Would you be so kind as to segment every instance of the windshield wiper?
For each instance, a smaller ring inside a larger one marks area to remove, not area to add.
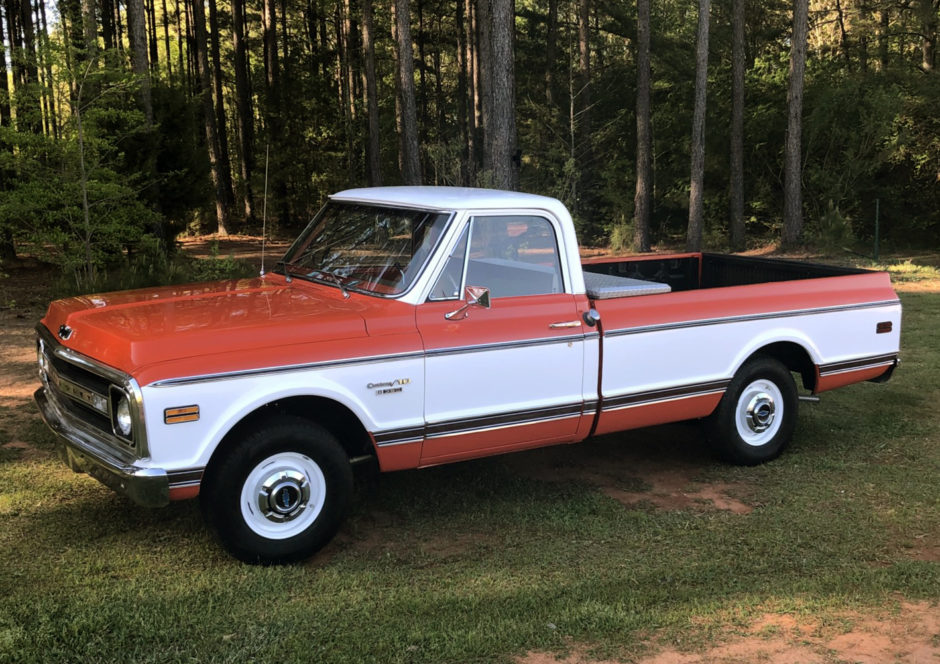
[[[330,282],[338,286],[342,293],[344,299],[348,299],[350,297],[348,289],[339,276],[328,270],[318,270],[320,269],[311,271],[307,275],[308,277],[315,278],[314,275],[323,275]]]

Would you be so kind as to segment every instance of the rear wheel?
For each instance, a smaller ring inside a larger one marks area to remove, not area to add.
[[[227,550],[235,557],[245,562],[267,564],[287,563],[307,558],[327,543],[338,529],[346,512],[352,490],[352,473],[346,454],[334,437],[324,429],[303,419],[285,416],[262,424],[226,450],[208,476],[201,494],[203,509],[209,523]]]
[[[797,390],[791,372],[780,362],[772,358],[759,356],[747,361],[735,375],[715,411],[706,421],[709,442],[718,454],[727,461],[742,465],[754,465],[774,459],[784,450],[791,440],[796,422],[798,402]]]

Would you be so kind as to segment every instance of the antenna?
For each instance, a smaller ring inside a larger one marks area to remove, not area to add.
[[[267,200],[268,178],[269,152],[269,144],[266,144],[265,171],[263,205],[262,245],[261,258],[261,265],[260,276],[265,277],[265,255],[266,233],[266,206]]]

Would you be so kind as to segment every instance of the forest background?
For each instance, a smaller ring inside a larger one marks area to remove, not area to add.
[[[571,210],[583,243],[646,251],[654,244],[739,250],[761,242],[849,247],[872,242],[878,218],[880,241],[902,247],[936,247],[940,238],[940,75],[935,69],[940,0],[516,0],[58,0],[1,0],[0,20],[0,262],[25,251],[56,263],[78,289],[99,287],[103,273],[130,269],[154,281],[165,277],[179,233],[260,233],[263,217],[270,233],[287,237],[299,230],[333,191],[369,184],[474,185],[517,189],[559,197]]]

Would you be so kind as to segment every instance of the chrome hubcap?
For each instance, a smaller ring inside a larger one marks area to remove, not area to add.
[[[266,478],[260,487],[257,498],[258,507],[265,518],[278,523],[292,520],[302,513],[310,499],[310,484],[302,473],[295,471],[280,471]]]
[[[766,431],[773,423],[775,415],[776,409],[773,397],[764,391],[753,396],[749,402],[746,409],[746,422],[749,429],[757,434]]]
[[[327,494],[327,481],[322,469],[312,458],[298,452],[278,452],[257,464],[245,478],[240,494],[240,509],[246,525],[256,534],[269,539],[287,539],[301,534],[316,522],[324,507]]]

